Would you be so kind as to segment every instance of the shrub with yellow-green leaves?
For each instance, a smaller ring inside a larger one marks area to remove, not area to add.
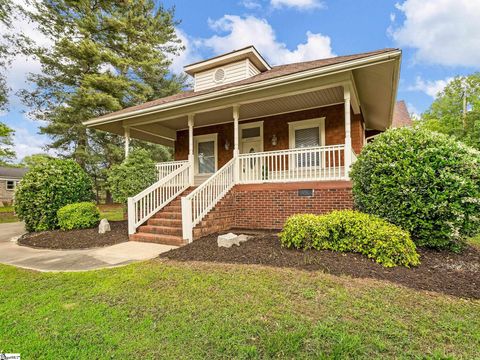
[[[330,250],[334,251],[359,253],[365,255],[386,267],[391,267],[399,265],[408,266],[414,266],[419,264],[419,256],[416,251],[416,247],[408,232],[376,216],[350,210],[334,211],[324,215],[302,214],[294,215],[287,219],[283,229],[279,236],[282,246],[289,248],[303,249]]]

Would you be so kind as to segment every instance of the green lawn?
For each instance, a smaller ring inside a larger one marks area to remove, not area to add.
[[[477,358],[480,353],[480,301],[466,300],[430,293],[420,292],[373,280],[353,279],[303,271],[274,269],[251,266],[164,263],[151,261],[120,268],[84,273],[53,274],[37,273],[0,265],[1,300],[0,305],[0,352],[21,353],[22,359],[106,359],[133,358],[137,359],[178,358],[316,358],[321,359],[370,358]]]
[[[118,204],[113,204],[115,205],[99,205],[98,207],[100,211],[100,214],[101,218],[107,218],[107,220],[112,221],[119,221],[124,220],[124,213],[123,206]]]

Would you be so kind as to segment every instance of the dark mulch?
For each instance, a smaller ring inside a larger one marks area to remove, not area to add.
[[[17,242],[21,245],[38,248],[59,249],[83,249],[108,246],[128,241],[128,225],[126,221],[119,221],[117,222],[110,222],[111,231],[104,234],[98,234],[98,227],[88,229],[65,231],[57,230],[33,233],[29,233],[22,236]]]
[[[217,234],[208,236],[198,240],[186,246],[164,253],[159,257],[180,261],[200,261],[226,263],[257,264],[278,267],[286,267],[325,272],[334,275],[346,275],[357,278],[372,278],[390,281],[414,289],[433,291],[465,298],[480,299],[480,250],[469,246],[461,254],[425,249],[418,249],[421,256],[421,264],[413,269],[400,266],[393,268],[386,268],[359,254],[312,250],[306,251],[293,250],[282,248],[275,233],[259,234],[243,244],[229,248],[218,248],[217,243]]]

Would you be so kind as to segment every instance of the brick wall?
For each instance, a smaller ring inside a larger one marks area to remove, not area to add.
[[[351,182],[345,181],[336,181],[334,182],[308,182],[268,184],[236,185],[217,205],[194,230],[194,239],[213,233],[227,230],[231,228],[260,229],[281,229],[286,219],[293,214],[302,213],[310,213],[319,214],[329,212],[333,210],[349,209],[353,208],[353,199],[351,189]],[[305,197],[298,194],[299,189],[313,189],[313,196]]]
[[[14,199],[13,198],[14,191],[12,191],[6,190],[6,180],[0,179],[0,201],[5,202],[10,202]]]
[[[330,145],[343,144],[345,139],[344,114],[344,104],[337,105],[295,112],[249,120],[241,123],[245,123],[259,121],[264,121],[264,151],[284,150],[289,148],[289,122],[305,120],[314,118],[325,117],[325,141],[326,145]],[[194,136],[207,134],[218,133],[218,168],[221,167],[233,157],[233,146],[234,142],[233,137],[234,132],[233,123],[229,123],[198,128],[194,128]],[[354,115],[352,110],[351,127],[352,147],[358,155],[364,144],[364,123],[362,115]],[[177,139],[175,143],[175,160],[186,160],[188,157],[188,130],[177,131]],[[277,137],[277,145],[272,147],[271,140],[274,133]],[[228,138],[230,145],[229,150],[225,150],[225,143]]]

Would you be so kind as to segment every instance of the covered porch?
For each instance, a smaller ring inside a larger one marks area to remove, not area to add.
[[[336,86],[332,87],[248,104],[234,104],[229,107],[205,112],[188,114],[184,120],[186,127],[176,130],[174,145],[175,161],[157,164],[160,180],[185,164],[189,164],[192,170],[190,182],[193,187],[199,185],[233,159],[239,172],[235,174],[235,182],[244,184],[251,183],[271,182],[348,180],[348,168],[365,142],[364,135],[365,124],[356,99],[352,101],[350,86]],[[125,142],[127,155],[131,131],[137,127],[125,129]],[[164,123],[171,126],[176,123],[171,120]]]

